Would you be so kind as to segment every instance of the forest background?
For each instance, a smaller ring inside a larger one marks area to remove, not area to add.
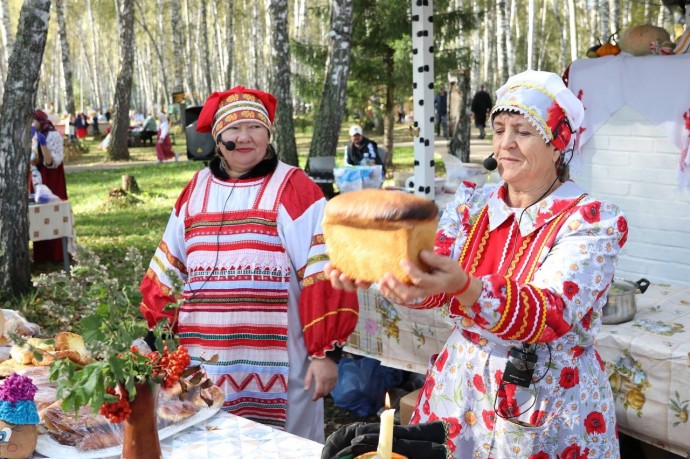
[[[3,102],[0,113],[0,205],[0,293],[22,294],[29,291],[29,260],[24,235],[28,231],[24,210],[17,207],[27,183],[28,124],[20,129],[4,128],[24,121],[10,118],[9,113],[29,113],[31,107],[41,107],[59,114],[81,112],[113,112],[113,142],[106,155],[109,160],[130,159],[127,137],[130,110],[145,114],[174,107],[173,93],[182,93],[186,107],[202,104],[208,94],[240,84],[270,91],[280,100],[273,140],[283,161],[297,165],[299,153],[308,157],[334,155],[343,122],[357,122],[383,139],[389,165],[395,161],[394,130],[400,111],[411,113],[412,75],[411,1],[403,0],[0,0],[0,96]],[[465,128],[455,130],[455,142],[450,141],[450,153],[467,159],[469,147],[469,120],[464,109],[474,91],[482,82],[493,92],[508,76],[529,68],[562,73],[571,61],[583,57],[590,46],[616,38],[617,33],[631,26],[648,23],[666,28],[673,37],[679,14],[657,2],[646,0],[435,0],[434,5],[434,62],[437,87],[455,78],[463,95],[458,118]],[[311,132],[308,152],[297,150],[295,130]],[[19,80],[35,68],[37,78],[22,85],[11,76],[13,59]],[[23,8],[33,11],[36,21],[18,27]],[[23,111],[14,102],[22,91],[7,88],[28,88]],[[41,48],[38,34],[46,41]]]

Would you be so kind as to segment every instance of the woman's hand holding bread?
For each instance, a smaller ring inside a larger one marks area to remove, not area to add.
[[[379,282],[379,289],[384,296],[397,303],[404,304],[413,303],[417,299],[444,293],[452,294],[462,289],[468,281],[468,276],[457,263],[448,257],[436,254],[432,251],[422,250],[420,254],[420,260],[429,267],[430,271],[424,271],[408,260],[402,260],[400,264],[402,269],[407,275],[411,283],[407,284],[398,279],[391,273],[386,273]]]
[[[388,299],[397,304],[408,305],[421,298],[444,293],[458,296],[463,301],[468,304],[474,303],[479,292],[475,290],[475,283],[474,278],[470,276],[461,268],[459,264],[448,257],[436,254],[429,250],[422,250],[419,256],[421,261],[431,269],[427,271],[423,270],[406,258],[399,263],[409,282],[404,282],[391,272],[385,273],[378,283],[380,292]],[[328,263],[325,270],[334,288],[352,291],[358,288],[368,289],[372,283],[363,281],[351,279]]]
[[[371,282],[350,279],[349,277],[337,269],[333,267],[331,263],[326,263],[324,270],[325,274],[329,277],[331,283],[334,288],[349,291],[354,291],[358,288],[367,289],[371,286]]]

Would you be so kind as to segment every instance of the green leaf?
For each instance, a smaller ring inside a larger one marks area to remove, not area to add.
[[[124,369],[124,365],[121,359],[116,355],[111,355],[108,359],[108,363],[113,376],[115,381],[122,382],[125,378]]]

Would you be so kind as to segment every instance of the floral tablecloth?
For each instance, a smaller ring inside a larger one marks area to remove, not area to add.
[[[621,431],[649,443],[684,456],[690,454],[690,426],[687,421],[690,402],[690,287],[684,287],[652,284],[645,293],[636,295],[637,313],[633,321],[616,325],[603,325],[595,345],[606,365],[616,402],[617,421]],[[440,351],[453,326],[444,309],[414,310],[390,303],[374,288],[359,291],[360,317],[357,326],[345,349],[354,354],[376,358],[386,366],[425,374],[430,357]]]
[[[452,329],[453,323],[448,317],[447,309],[415,310],[392,304],[373,287],[367,290],[358,290],[360,313],[358,324],[350,338],[345,350],[358,355],[363,355],[378,359],[386,366],[425,374],[430,356],[439,353]]]
[[[637,313],[632,321],[616,325],[604,325],[597,339],[596,347],[605,362],[616,401],[617,426],[625,433],[685,457],[690,451],[690,426],[688,422],[688,409],[690,402],[690,288],[658,284],[650,286],[645,293],[636,295]]]
[[[161,446],[164,459],[223,459],[227,458],[240,459],[320,459],[323,445],[246,419],[220,411],[212,417],[194,426],[180,432],[162,441]]]

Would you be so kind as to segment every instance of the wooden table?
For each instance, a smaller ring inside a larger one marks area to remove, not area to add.
[[[58,238],[62,238],[62,248],[64,268],[67,273],[69,270],[69,243],[75,239],[74,219],[69,201],[61,201],[42,204],[30,204],[28,209],[29,227],[29,240],[34,241],[50,240]]]

